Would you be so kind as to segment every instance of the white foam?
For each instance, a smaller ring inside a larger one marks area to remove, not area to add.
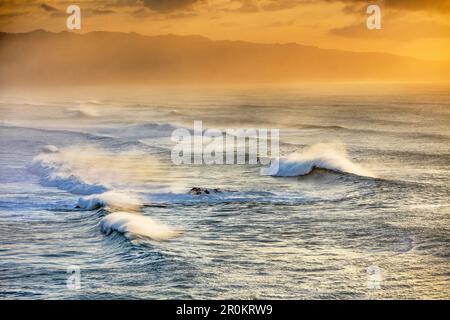
[[[92,210],[97,209],[101,207],[106,207],[115,209],[120,210],[128,210],[137,211],[141,208],[143,204],[141,199],[137,195],[121,192],[113,191],[109,191],[101,194],[96,194],[81,198],[79,198],[77,206],[78,208],[88,210]]]
[[[291,177],[289,176],[299,176],[309,174],[314,168],[318,168],[330,170],[338,172],[354,174],[356,175],[370,177],[376,177],[373,173],[366,169],[361,165],[353,162],[349,157],[344,146],[338,143],[320,143],[305,148],[301,151],[290,155],[288,157],[279,159],[279,168],[266,168],[261,171],[264,175]]]
[[[125,212],[114,212],[103,218],[100,223],[101,231],[108,235],[114,231],[121,233],[127,238],[131,240],[141,239],[148,240],[154,240],[158,241],[165,240],[175,237],[180,234],[180,231],[174,229],[162,223],[156,221],[149,217],[135,213]]]

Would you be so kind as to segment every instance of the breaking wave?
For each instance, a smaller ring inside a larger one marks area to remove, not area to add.
[[[101,194],[92,195],[85,197],[79,198],[77,208],[87,210],[93,210],[105,207],[110,208],[108,209],[123,210],[138,211],[143,205],[142,199],[138,196],[133,194],[120,192],[116,191],[108,191]]]
[[[284,158],[278,158],[278,168],[274,166],[262,169],[262,174],[267,175],[285,177],[289,177],[306,175],[310,173],[316,168],[329,170],[342,173],[347,173],[362,176],[375,178],[375,176],[372,172],[365,168],[360,164],[353,162],[350,158],[345,148],[342,144],[334,143],[320,143],[305,148],[299,152],[294,153]]]
[[[129,240],[136,240],[140,239],[145,240],[153,240],[160,241],[169,239],[178,236],[181,232],[166,225],[156,221],[149,217],[134,213],[126,212],[114,212],[103,218],[100,223],[101,231],[107,235],[111,234],[114,231],[121,233]]]
[[[140,186],[151,178],[156,177],[160,174],[160,167],[157,159],[141,151],[131,150],[118,153],[113,153],[89,146],[73,146],[59,150],[56,146],[47,146],[43,152],[36,156],[32,161],[30,170],[39,176],[43,185],[55,187],[75,194],[86,195],[103,193],[109,190],[122,189],[128,186]]]
[[[55,146],[50,145],[44,147],[41,153],[33,159],[30,170],[40,176],[42,184],[68,191],[74,194],[87,195],[78,199],[75,209],[88,210],[102,209],[106,216],[100,221],[102,232],[109,234],[115,231],[122,234],[130,240],[140,239],[145,240],[164,240],[178,235],[180,232],[168,226],[142,214],[143,200],[136,193],[128,191],[128,187],[135,185],[141,186],[147,177],[157,173],[148,162],[154,160],[144,153],[136,152],[128,152],[109,154],[108,152],[85,146],[76,146],[60,149]]]

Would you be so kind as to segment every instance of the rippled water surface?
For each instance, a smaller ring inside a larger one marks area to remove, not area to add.
[[[295,299],[450,298],[450,186],[450,88],[441,86],[378,86],[371,88],[342,85],[332,89],[311,87],[232,89],[207,88],[77,89],[2,91],[0,97],[0,298],[75,299],[126,298],[141,299],[206,298]],[[171,133],[178,128],[192,129],[194,120],[202,120],[204,128],[280,128],[280,152],[289,159],[281,163],[284,176],[260,175],[260,165],[174,165],[171,160]],[[81,289],[72,291],[66,287],[67,268],[74,265],[81,269]],[[209,194],[193,195],[188,192],[194,187],[220,190]]]

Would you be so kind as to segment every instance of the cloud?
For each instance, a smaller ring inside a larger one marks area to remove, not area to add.
[[[450,13],[450,0],[378,0],[370,3],[370,4],[378,4],[386,8],[402,10],[420,10],[432,12],[445,13]],[[342,2],[346,4],[350,7],[360,8],[362,6],[368,6],[369,2],[366,0],[325,0],[329,2],[334,2],[338,1]]]
[[[40,5],[39,3],[39,8],[51,14],[52,17],[60,17],[65,16],[65,12],[45,3],[41,3]]]
[[[298,0],[230,0],[230,3],[239,3],[240,7],[235,11],[244,12],[271,11],[276,11],[290,9],[307,4],[314,4],[319,2],[324,3],[342,3],[347,6],[343,9],[347,12],[351,12],[353,13],[360,12],[362,8],[366,8],[370,4],[378,4],[386,8],[402,10],[414,10],[435,11],[443,13],[450,12],[450,0],[375,0],[371,1],[367,0]]]
[[[49,5],[45,3],[43,3],[39,5],[40,8],[48,12],[55,12],[59,11],[58,9]]]
[[[238,1],[234,1],[240,4],[239,9],[238,7],[235,11],[241,12],[244,13],[251,13],[258,12],[260,9],[258,4],[257,1],[253,0],[242,0]]]
[[[385,0],[385,5],[389,7],[397,8],[401,9],[418,10],[424,10],[444,12],[450,12],[450,0],[425,0],[427,1],[421,0]]]
[[[354,24],[342,27],[336,28],[330,30],[330,34],[344,37],[349,37],[353,38],[356,37],[361,38],[374,39],[379,38],[378,36],[382,33],[383,33],[382,37],[384,37],[385,30],[369,30],[366,25],[365,23],[357,23],[359,24]]]
[[[98,9],[92,9],[91,13],[94,15],[105,15],[117,13],[113,10],[107,9],[96,8]]]
[[[133,17],[138,18],[146,18],[151,15],[151,10],[148,9],[144,7],[143,8],[139,8],[132,11],[130,13]]]
[[[302,4],[308,3],[312,3],[313,0],[231,0],[230,3],[232,7],[235,3],[239,7],[229,10],[225,11],[234,11],[244,13],[252,13],[262,11],[276,11],[294,8]]]
[[[194,17],[198,16],[198,14],[194,12],[175,12],[167,15],[168,18],[175,19],[182,19]]]
[[[106,15],[113,14],[118,13],[113,10],[106,7],[96,6],[89,8],[90,7],[85,7],[81,5],[82,11],[84,17],[88,17]],[[53,17],[64,17],[68,14],[63,10],[61,10],[47,3],[42,3],[37,6],[41,9],[49,13]],[[121,0],[118,2],[112,2],[115,4],[121,5],[127,3]],[[134,4],[137,0],[132,1],[128,1],[129,4]],[[95,5],[95,2],[92,2],[92,5]]]
[[[196,9],[205,5],[214,10],[233,11],[245,12],[274,11],[291,9],[301,5],[323,3],[343,3],[349,8],[355,8],[359,11],[360,8],[372,4],[379,4],[387,8],[403,10],[420,10],[445,13],[450,13],[450,0],[231,0],[227,1],[223,0],[101,0],[80,0],[80,5],[89,8],[93,8],[100,7],[104,8],[121,7],[128,7],[136,9],[144,7],[160,13],[164,13],[178,11],[191,11]],[[48,12],[56,12],[60,11],[54,4],[68,3],[71,1],[65,1],[47,0],[47,3],[42,3],[38,0],[31,0],[26,2],[22,0],[0,0],[0,7],[15,8],[22,6],[37,5],[42,9]]]
[[[0,13],[0,20],[2,19],[6,19],[13,18],[24,15],[27,13],[19,12],[8,12],[6,13]]]
[[[391,22],[389,26],[384,27],[380,30],[369,30],[365,23],[354,24],[330,30],[330,34],[338,36],[353,38],[362,38],[368,40],[411,40],[437,38],[450,38],[450,25],[440,23],[431,21],[420,21],[415,22],[415,26],[420,28],[415,28],[413,33],[411,30],[411,25],[400,22],[395,23]]]
[[[154,11],[161,12],[171,12],[181,10],[188,10],[192,9],[192,6],[197,3],[203,2],[203,0],[143,0],[143,5],[148,8],[149,8]]]
[[[276,21],[268,25],[268,27],[289,27],[293,26],[296,22],[296,19],[290,19],[292,20],[284,21]]]
[[[293,8],[300,5],[301,4],[309,3],[312,1],[302,0],[269,0],[271,1],[266,1],[261,4],[261,8],[264,10],[271,11],[275,11],[289,9]]]

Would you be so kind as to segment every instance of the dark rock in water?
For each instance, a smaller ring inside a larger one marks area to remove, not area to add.
[[[206,195],[212,194],[219,193],[223,192],[221,190],[217,188],[213,189],[202,188],[198,187],[193,187],[189,192],[189,194],[194,195],[201,195],[208,194]]]
[[[196,187],[195,187],[193,188],[189,191],[190,194],[195,195],[199,195],[205,192],[200,188]],[[209,190],[208,193],[209,195]]]

